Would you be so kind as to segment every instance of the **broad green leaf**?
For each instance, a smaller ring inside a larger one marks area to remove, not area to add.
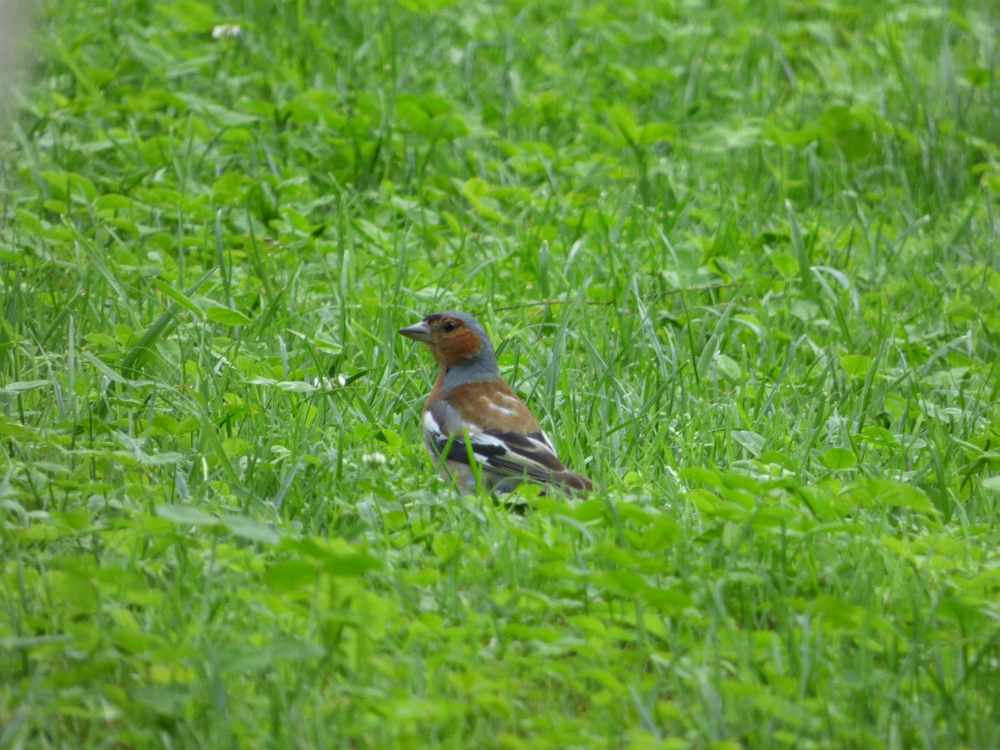
[[[983,488],[991,492],[995,492],[1000,493],[1000,475],[994,476],[983,479],[981,484]]]
[[[464,545],[462,539],[458,535],[444,533],[435,535],[432,545],[434,552],[443,563],[448,563],[460,555]]]
[[[124,195],[112,194],[106,194],[100,197],[95,201],[94,206],[95,210],[100,211],[123,211],[131,209],[133,205],[132,201]]]
[[[18,209],[17,214],[21,224],[25,229],[37,235],[42,235],[44,231],[44,227],[38,217],[24,209]]]
[[[907,542],[906,541],[886,536],[882,536],[880,540],[885,547],[897,555],[905,559],[913,560],[913,555]]]
[[[660,516],[653,524],[646,529],[641,538],[641,549],[648,551],[656,551],[664,549],[676,541],[681,533],[681,527],[675,520],[667,516]]]
[[[366,553],[354,551],[347,543],[339,539],[328,541],[310,537],[299,539],[284,537],[281,542],[281,548],[316,559],[321,563],[329,574],[336,576],[359,576],[367,571],[381,566],[381,561]]]
[[[173,19],[183,31],[190,33],[206,33],[211,32],[217,23],[215,15],[211,7],[196,0],[175,0],[175,2],[160,7],[161,12]]]
[[[627,489],[632,489],[641,484],[642,480],[641,473],[634,471],[628,471],[622,478],[622,483]]]
[[[790,279],[799,274],[799,263],[793,255],[785,252],[773,252],[769,257],[776,270],[786,279]]]
[[[700,510],[705,513],[714,514],[719,508],[721,501],[719,497],[704,489],[697,488],[684,493],[685,498],[689,500]]]
[[[239,311],[220,306],[209,306],[205,312],[205,317],[210,321],[226,325],[237,326],[246,326],[252,323],[251,319]]]
[[[127,346],[136,339],[135,334],[130,327],[122,324],[117,324],[113,326],[114,337],[119,344],[123,346]]]
[[[245,185],[247,181],[246,176],[238,172],[229,172],[224,175],[215,181],[212,187],[212,198],[214,203],[225,205],[232,205],[243,195]]]
[[[53,384],[48,380],[33,380],[31,381],[22,381],[9,383],[3,386],[2,392],[8,395],[16,395],[25,393],[42,388],[49,387]]]
[[[734,471],[728,471],[720,476],[726,488],[733,489],[738,489],[753,494],[759,493],[762,489],[760,483],[752,477],[740,472]]]
[[[227,529],[236,536],[252,541],[273,545],[280,541],[280,536],[274,529],[253,519],[243,516],[230,516],[223,517],[223,523]]]
[[[79,508],[63,512],[59,512],[53,513],[53,518],[61,525],[75,532],[78,532],[89,527],[92,521],[92,517],[90,511],[85,508]]]
[[[866,158],[873,149],[876,123],[876,116],[870,108],[857,105],[853,107],[839,106],[830,107],[822,114],[819,123],[823,141],[841,150],[848,160],[854,161]]]
[[[954,596],[944,596],[940,601],[937,611],[939,615],[952,618],[966,626],[981,626],[985,621],[987,616],[980,606],[963,598]]]
[[[1000,171],[991,171],[993,170],[984,172],[980,180],[982,186],[994,194],[1000,195]]]
[[[731,433],[732,438],[754,456],[759,457],[762,453],[766,442],[764,437],[752,431],[744,430],[733,430]]]
[[[97,190],[93,183],[85,177],[71,172],[59,172],[48,170],[41,173],[42,177],[46,180],[54,197],[63,201],[82,198],[89,202],[93,202],[97,196]]]
[[[264,582],[270,587],[281,592],[290,592],[313,584],[317,579],[319,572],[317,565],[313,562],[305,560],[291,560],[275,564],[264,573]]]
[[[872,360],[869,356],[854,354],[849,354],[844,356],[840,357],[840,364],[842,369],[849,375],[856,378],[864,378],[872,364]]]
[[[795,466],[794,462],[783,453],[776,451],[764,451],[758,458],[762,463],[774,464],[788,470],[794,470]]]
[[[742,371],[740,364],[726,355],[720,352],[716,356],[715,360],[719,373],[732,382],[737,382],[741,379]]]
[[[462,192],[468,199],[479,199],[489,195],[489,186],[482,178],[474,177],[466,181],[462,187]]]
[[[677,129],[673,125],[665,123],[649,123],[639,128],[639,144],[646,145],[662,141],[674,140],[677,136]]]
[[[926,494],[918,488],[891,480],[879,479],[868,482],[868,488],[876,500],[886,503],[895,507],[909,507],[922,512],[933,512],[934,508]]]
[[[585,523],[599,519],[604,517],[606,510],[603,502],[599,500],[594,499],[585,501],[579,504],[573,513],[573,517],[579,521]]]
[[[249,452],[251,447],[249,442],[241,438],[235,436],[226,438],[222,441],[222,445],[227,457],[232,458],[244,455]]]
[[[813,612],[821,618],[823,624],[828,628],[836,630],[857,630],[864,622],[864,612],[862,608],[834,596],[824,594],[817,597],[812,604]]]
[[[823,465],[830,469],[835,470],[849,469],[857,465],[857,459],[853,451],[843,448],[832,448],[824,452],[822,459]]]
[[[215,526],[220,524],[220,520],[198,508],[189,506],[173,505],[161,505],[155,507],[155,512],[157,516],[164,518],[179,524],[183,524],[199,526]]]
[[[862,431],[862,436],[874,442],[889,445],[898,445],[898,442],[893,434],[888,430],[877,425],[868,425]]]
[[[44,543],[51,542],[65,535],[66,531],[50,524],[46,523],[35,523],[25,529],[19,529],[17,535],[20,540],[25,543]]]
[[[333,576],[348,577],[359,576],[370,570],[381,568],[381,563],[378,559],[363,553],[354,553],[352,554],[329,554],[323,558],[323,566],[325,571]]]
[[[659,517],[639,506],[633,503],[620,503],[616,505],[616,511],[620,518],[631,520],[641,527],[648,525],[656,521]]]
[[[0,415],[0,436],[14,438],[18,440],[29,440],[38,437],[35,429],[21,424],[14,420]]]
[[[720,488],[724,486],[721,477],[714,471],[706,468],[698,467],[687,467],[681,471],[679,475],[682,479],[700,482],[716,488]]]
[[[641,596],[653,609],[666,614],[679,612],[693,605],[689,595],[677,590],[647,586],[642,589]]]

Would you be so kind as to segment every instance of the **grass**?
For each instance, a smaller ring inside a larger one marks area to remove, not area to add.
[[[0,747],[997,748],[1000,743],[1000,528],[1000,355],[998,15],[992,2],[617,2],[225,0],[61,0],[41,9],[39,40],[1,145],[3,210],[0,226],[0,472]],[[522,517],[484,495],[460,497],[435,474],[419,442],[418,413],[435,374],[430,360],[394,331],[437,309],[474,311],[494,335],[503,372],[533,408],[569,465],[595,478],[602,490],[585,500],[532,497]]]

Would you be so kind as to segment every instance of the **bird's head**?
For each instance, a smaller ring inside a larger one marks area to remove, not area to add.
[[[491,340],[482,325],[472,316],[460,312],[448,311],[429,315],[416,324],[400,330],[399,334],[420,342],[426,345],[435,359],[444,368],[461,367],[486,367],[492,370],[496,370],[496,362]]]

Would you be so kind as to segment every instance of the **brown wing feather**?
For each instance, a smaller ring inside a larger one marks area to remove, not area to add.
[[[540,431],[539,424],[527,406],[506,382],[499,378],[495,380],[470,383],[456,387],[448,394],[447,399],[451,406],[456,409],[464,421],[475,425],[484,432],[493,431],[511,432],[523,435]]]

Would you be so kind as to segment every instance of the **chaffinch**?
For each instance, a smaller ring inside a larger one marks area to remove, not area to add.
[[[438,377],[422,412],[422,431],[426,447],[436,462],[449,477],[456,477],[464,490],[474,489],[475,480],[463,431],[467,430],[473,458],[480,468],[483,482],[497,492],[509,492],[524,480],[559,487],[565,491],[591,491],[593,486],[590,480],[569,470],[559,459],[552,444],[529,409],[500,375],[492,343],[483,326],[472,316],[460,312],[448,311],[429,315],[417,324],[399,330],[400,334],[426,345],[440,367]]]

